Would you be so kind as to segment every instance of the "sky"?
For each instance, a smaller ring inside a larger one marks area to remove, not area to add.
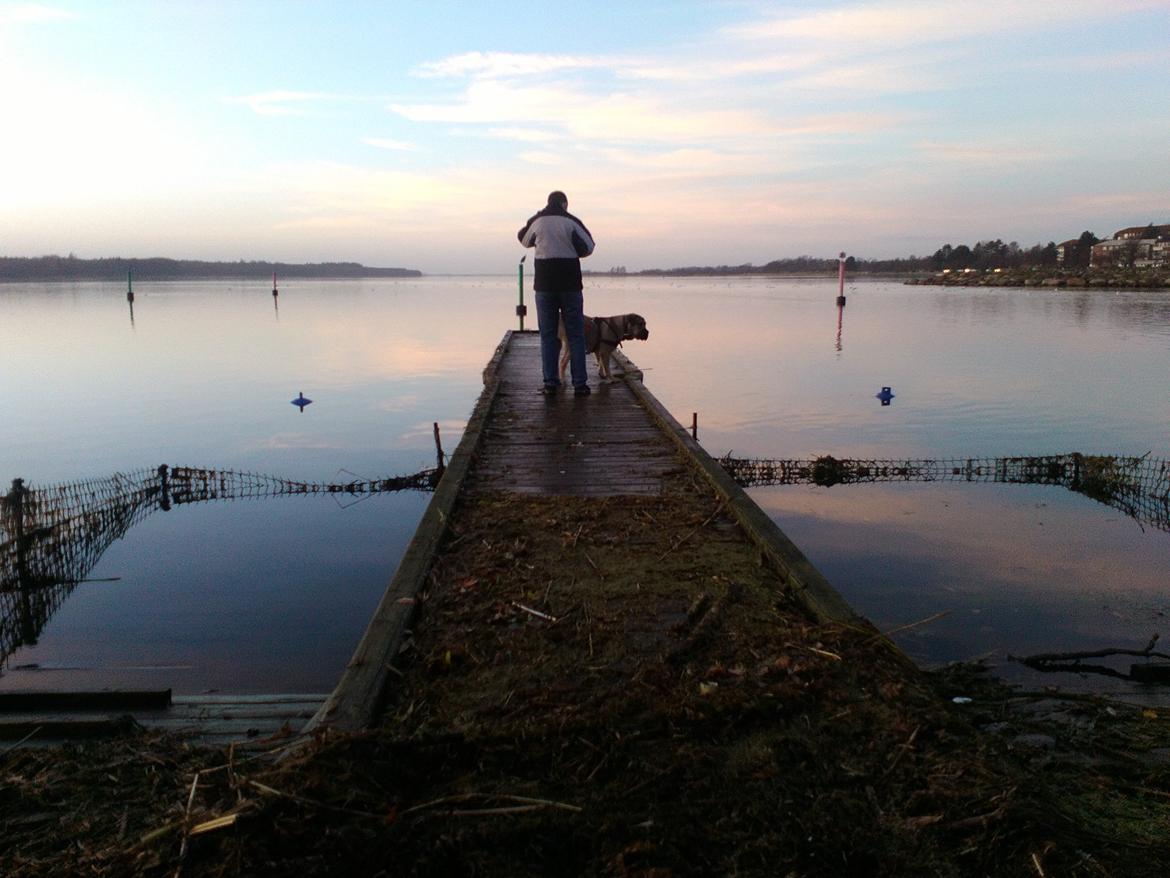
[[[1170,219],[1170,0],[874,0],[870,2],[635,1],[568,4],[462,2],[178,0],[22,3],[0,2],[0,256],[67,255],[301,262],[344,261],[441,273],[510,273],[523,253],[514,235],[554,188],[563,191],[598,243],[587,269],[759,264],[795,256],[881,258],[930,254],[943,245],[998,239],[1027,246]]]

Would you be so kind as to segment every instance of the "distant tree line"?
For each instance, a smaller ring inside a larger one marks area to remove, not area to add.
[[[1005,243],[998,239],[954,246],[945,244],[929,256],[912,256],[887,259],[859,259],[849,255],[846,260],[846,268],[850,273],[905,274],[966,269],[1008,269],[1053,267],[1057,265],[1057,246],[1055,242],[1023,248],[1016,242]],[[638,273],[645,275],[739,275],[762,274],[815,274],[836,273],[839,263],[838,258],[799,257],[774,260],[758,267],[750,263],[733,266],[728,265],[645,270]],[[1084,231],[1078,240],[1086,254],[1089,247],[1100,240],[1092,232]]]
[[[401,268],[374,268],[351,262],[338,262],[299,264],[259,261],[217,262],[160,258],[120,258],[81,259],[71,254],[65,257],[55,255],[36,257],[0,257],[0,281],[108,281],[125,280],[132,270],[134,280],[151,281],[194,279],[270,279],[274,273],[280,278],[357,278],[380,277],[421,277],[421,271]]]

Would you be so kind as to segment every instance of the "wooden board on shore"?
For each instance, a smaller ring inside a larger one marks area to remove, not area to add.
[[[20,742],[30,746],[44,746],[77,739],[112,736],[128,732],[136,726],[170,731],[190,741],[213,746],[234,743],[238,745],[262,744],[297,732],[314,714],[326,699],[324,694],[223,695],[217,694],[170,696],[170,690],[165,690],[169,705],[158,704],[160,693],[123,692],[7,693],[0,697],[0,740]]]

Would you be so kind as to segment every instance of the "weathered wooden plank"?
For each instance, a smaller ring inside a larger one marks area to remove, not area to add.
[[[578,399],[567,388],[550,399],[539,394],[539,338],[514,335],[506,358],[499,368],[500,389],[470,483],[476,489],[532,494],[594,496],[651,495],[660,492],[663,478],[678,472],[677,451],[665,440],[660,429],[624,382],[596,385],[593,395]],[[595,372],[590,364],[591,381]]]
[[[84,691],[16,691],[0,692],[0,713],[43,711],[73,711],[94,710],[103,711],[160,708],[168,706],[172,699],[171,689],[159,690],[106,690]]]
[[[165,724],[210,722],[225,719],[243,719],[260,720],[293,718],[298,717],[309,718],[324,704],[323,700],[293,705],[217,705],[210,708],[193,706],[185,709],[174,709],[167,711],[134,713],[135,718],[144,723]]]
[[[41,715],[19,719],[5,719],[0,722],[0,740],[12,740],[21,741],[27,738],[42,743],[48,740],[56,741],[81,738],[109,737],[125,733],[134,727],[130,716],[110,716],[57,714],[53,715]]]
[[[112,736],[129,732],[135,725],[171,732],[191,740],[214,745],[236,742],[253,742],[276,734],[283,729],[299,730],[316,712],[327,698],[324,694],[217,695],[175,695],[168,707],[139,707],[132,700],[121,705],[105,705],[99,710],[89,710],[87,699],[75,699],[64,708],[55,710],[41,707],[38,701],[27,702],[31,707],[20,712],[6,712],[0,719],[0,740],[27,740],[26,746],[48,746],[75,739]],[[75,695],[79,693],[48,693],[54,695]]]
[[[314,703],[319,705],[327,698],[327,694],[201,694],[197,695],[172,695],[172,705],[177,706],[183,705],[250,704],[258,705],[265,704],[297,704]]]

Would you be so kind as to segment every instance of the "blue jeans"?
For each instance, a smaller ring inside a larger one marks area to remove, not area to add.
[[[558,335],[559,318],[563,318],[569,342],[571,381],[575,387],[587,384],[584,330],[583,305],[583,292],[578,291],[549,292],[535,291],[535,297],[541,345],[541,360],[544,385],[559,386],[559,359],[561,344]]]

